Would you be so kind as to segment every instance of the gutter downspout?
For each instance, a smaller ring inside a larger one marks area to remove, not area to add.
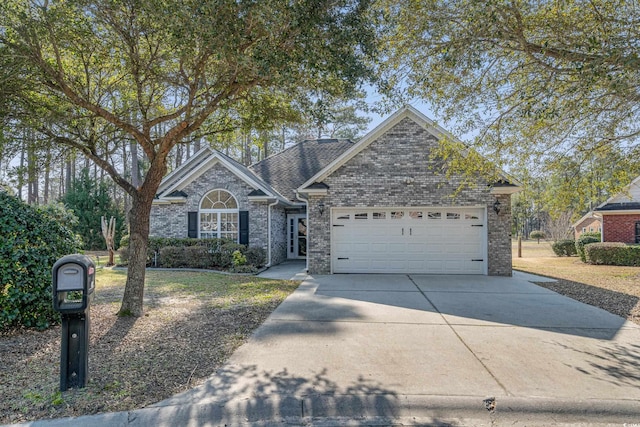
[[[308,273],[309,269],[309,256],[308,252],[310,237],[309,216],[309,203],[308,199],[306,199],[300,196],[300,195],[297,190],[295,193],[297,199],[305,203],[306,212],[307,220],[307,255],[305,259],[305,269]]]
[[[272,265],[272,251],[271,220],[271,208],[276,205],[279,204],[279,200],[277,198],[274,202],[268,205],[268,216],[267,220],[268,224],[268,240],[267,238],[268,243],[267,254],[268,252],[267,259],[267,265],[264,266],[267,267],[271,267]]]

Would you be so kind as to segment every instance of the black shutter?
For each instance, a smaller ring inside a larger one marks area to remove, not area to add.
[[[248,245],[249,241],[249,220],[248,211],[239,211],[239,243],[241,244]]]
[[[188,237],[191,238],[197,238],[198,236],[198,212],[188,212]]]

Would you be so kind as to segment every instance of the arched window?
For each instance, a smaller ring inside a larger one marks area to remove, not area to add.
[[[228,191],[219,189],[211,191],[204,196],[200,203],[199,216],[199,238],[227,238],[237,242],[238,240],[238,228],[239,223],[238,214],[238,205],[234,196]]]

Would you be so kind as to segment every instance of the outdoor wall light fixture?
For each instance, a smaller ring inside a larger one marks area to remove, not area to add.
[[[320,216],[322,216],[324,212],[325,208],[324,202],[320,201],[317,206]]]
[[[493,209],[496,214],[499,214],[501,209],[501,204],[499,200],[497,198],[493,205]]]

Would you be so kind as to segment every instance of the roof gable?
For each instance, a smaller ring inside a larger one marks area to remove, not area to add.
[[[453,141],[460,142],[457,138],[434,122],[423,114],[411,106],[405,106],[385,120],[346,151],[329,164],[298,187],[298,191],[303,192],[313,184],[321,181],[325,179],[337,170],[404,119],[409,118],[415,122],[429,133],[438,139],[445,138]],[[503,172],[499,173],[503,177],[491,192],[510,194],[520,190],[520,184]]]
[[[638,176],[619,193],[611,197],[606,201],[598,206],[594,211],[609,211],[640,210],[640,176]]]
[[[231,158],[216,150],[209,147],[205,147],[194,155],[186,162],[164,178],[159,187],[158,196],[161,200],[179,192],[189,184],[198,178],[214,165],[219,163],[232,173],[245,182],[255,190],[260,192],[268,197],[272,197],[284,199],[276,190],[257,176],[247,168]]]
[[[595,216],[593,211],[589,211],[582,217],[571,226],[574,228],[578,228],[581,226],[583,222],[596,220],[596,221],[600,222],[600,218],[599,218]]]

